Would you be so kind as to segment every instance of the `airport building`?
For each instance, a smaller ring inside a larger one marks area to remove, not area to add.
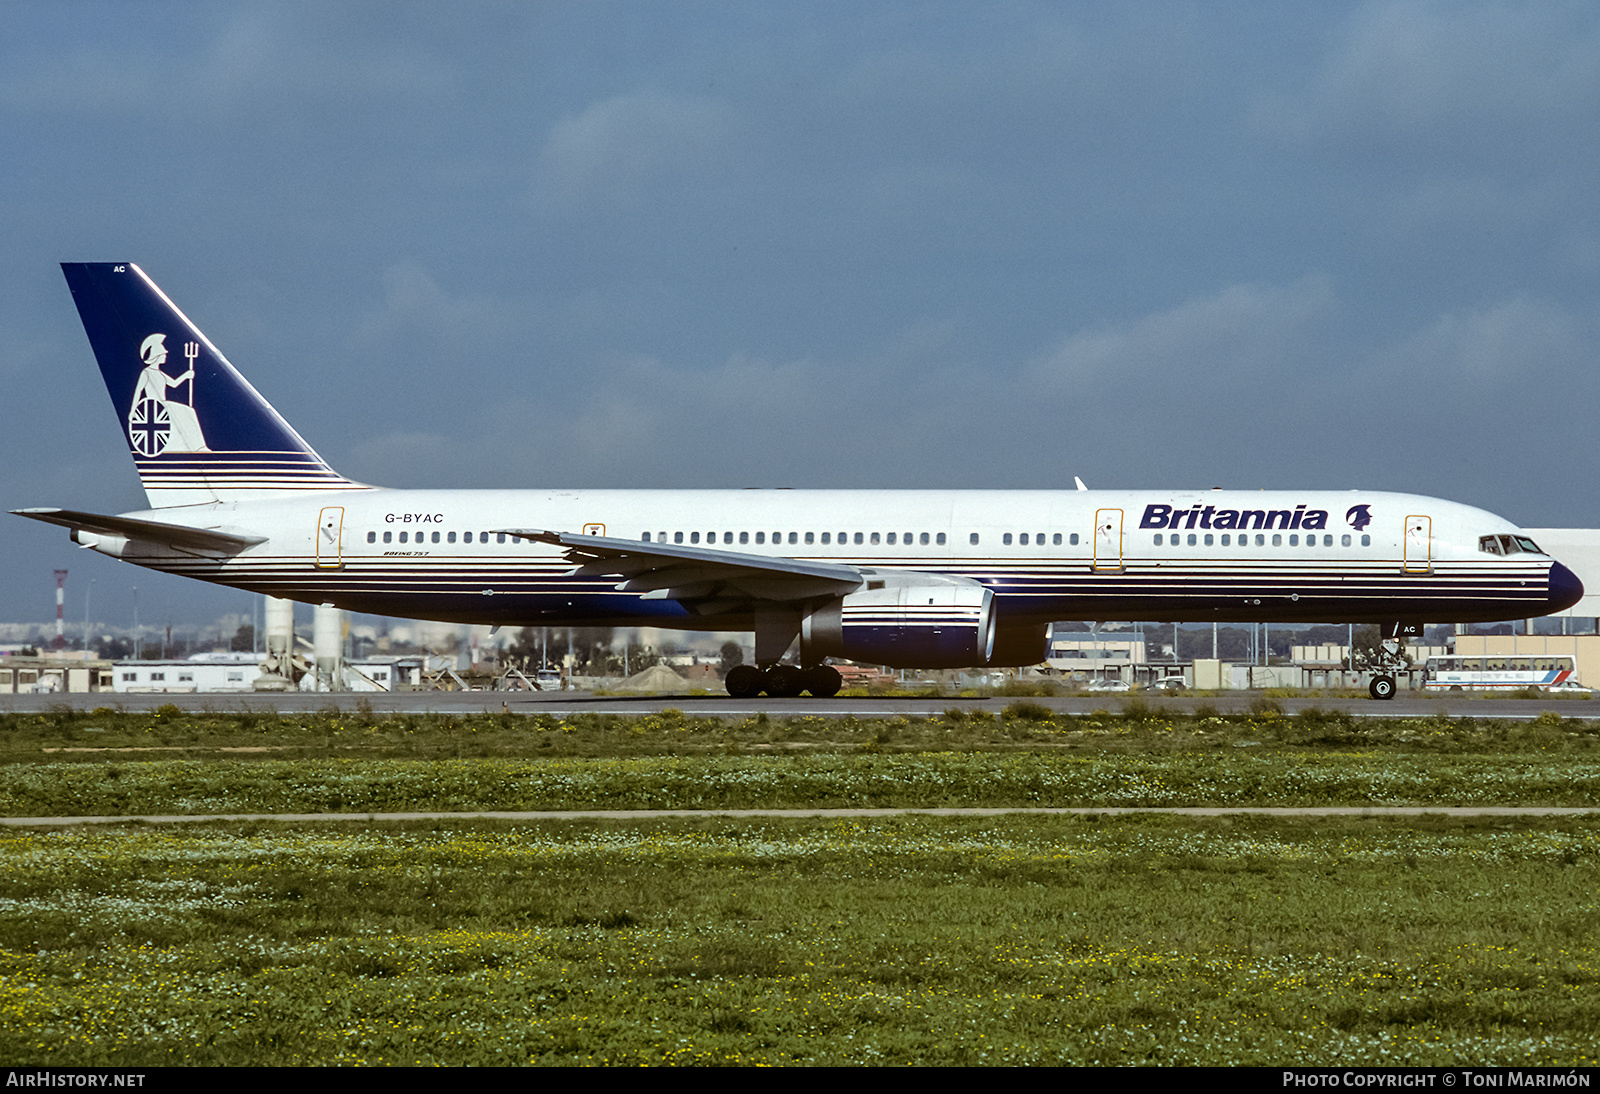
[[[1131,632],[1093,633],[1078,631],[1052,631],[1046,663],[1052,673],[1070,677],[1079,681],[1098,679],[1124,680],[1132,683],[1139,679],[1141,669],[1148,675],[1145,638]]]
[[[259,656],[246,653],[209,653],[185,659],[122,661],[113,664],[113,691],[120,693],[169,692],[249,692],[260,673]]]
[[[79,651],[69,651],[60,655],[29,657],[11,655],[0,658],[0,694],[41,694],[70,692],[77,693],[113,690],[113,662],[91,658]]]
[[[267,679],[261,656],[245,653],[209,653],[182,660],[121,661],[110,665],[111,690],[120,693],[251,693],[262,689]],[[423,656],[370,658],[343,662],[339,691],[356,692],[411,690],[425,686]],[[315,672],[305,672],[294,690],[317,690],[318,678]]]

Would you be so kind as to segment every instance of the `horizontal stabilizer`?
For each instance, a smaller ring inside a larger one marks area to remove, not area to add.
[[[52,508],[30,508],[11,511],[15,514],[80,531],[147,542],[179,549],[235,554],[249,547],[266,541],[267,537],[239,534],[153,521]]]

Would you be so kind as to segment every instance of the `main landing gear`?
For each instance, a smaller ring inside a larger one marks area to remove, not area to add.
[[[832,666],[820,665],[804,668],[786,664],[775,664],[764,669],[749,665],[736,666],[728,672],[725,682],[726,689],[732,698],[755,698],[763,692],[772,697],[796,697],[806,692],[817,698],[827,698],[836,695],[842,686],[842,676]]]
[[[1388,622],[1381,625],[1382,640],[1373,664],[1374,674],[1369,683],[1369,694],[1373,700],[1389,700],[1394,699],[1397,687],[1395,673],[1408,669],[1412,663],[1405,653],[1405,641],[1407,637],[1421,637],[1423,627],[1419,624]]]

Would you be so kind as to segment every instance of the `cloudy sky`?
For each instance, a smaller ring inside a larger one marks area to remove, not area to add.
[[[1600,458],[1591,424],[1600,401],[1600,6],[1578,3],[527,3],[392,4],[13,2],[0,7],[0,408],[0,504],[126,511],[145,503],[57,262],[137,261],[328,460],[350,477],[391,486],[632,486],[1013,487],[1279,487],[1401,489],[1482,505],[1528,526],[1600,524]],[[246,599],[76,551],[61,531],[8,517],[0,544],[0,621],[53,616],[52,567],[70,567],[68,617],[81,619],[88,578],[96,617],[124,623],[137,584],[143,621],[209,619]]]

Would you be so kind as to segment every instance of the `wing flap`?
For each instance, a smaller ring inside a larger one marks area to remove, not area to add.
[[[857,567],[825,562],[597,536],[525,528],[498,530],[509,534],[565,548],[567,559],[577,564],[577,575],[617,577],[619,591],[651,593],[666,599],[692,600],[709,596],[733,596],[746,600],[794,601],[820,596],[843,595],[859,590],[865,579]]]

